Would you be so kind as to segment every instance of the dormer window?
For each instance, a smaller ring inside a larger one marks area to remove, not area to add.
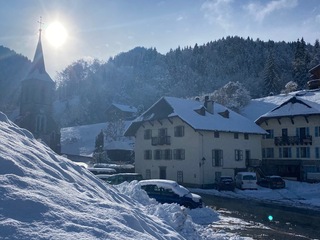
[[[214,138],[219,138],[220,136],[219,132],[217,131],[215,131],[214,134]]]

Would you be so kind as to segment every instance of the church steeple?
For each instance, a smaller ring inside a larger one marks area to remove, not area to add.
[[[27,76],[22,82],[20,104],[20,115],[17,121],[18,125],[29,130],[37,139],[41,139],[43,141],[56,152],[60,152],[60,128],[53,115],[53,107],[55,84],[54,82],[46,71],[45,67],[44,58],[41,41],[41,35],[42,31],[41,26],[42,22],[40,17],[39,38],[31,68]]]
[[[40,72],[41,74],[46,72],[45,67],[43,52],[42,48],[41,37],[42,30],[41,25],[43,24],[42,19],[42,17],[40,17],[40,21],[37,22],[40,24],[39,33],[39,38],[36,50],[32,64],[33,64],[30,74],[31,73],[37,70],[38,70],[39,74]]]

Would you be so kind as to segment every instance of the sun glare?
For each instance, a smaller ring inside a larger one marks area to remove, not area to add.
[[[56,48],[61,47],[65,42],[67,38],[67,32],[64,26],[59,22],[52,22],[47,28],[45,33],[46,37],[50,44]]]

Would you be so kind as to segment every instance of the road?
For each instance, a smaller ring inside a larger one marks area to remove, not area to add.
[[[222,228],[228,228],[228,231],[236,232],[239,236],[250,237],[254,239],[271,240],[279,240],[320,239],[320,212],[313,210],[297,208],[268,203],[259,202],[252,200],[220,197],[206,194],[200,194],[202,197],[206,205],[214,208],[220,215],[224,217],[222,221],[228,221],[213,223],[212,227],[217,229]]]

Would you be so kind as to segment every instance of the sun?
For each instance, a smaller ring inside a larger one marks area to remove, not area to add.
[[[60,47],[66,42],[67,38],[67,32],[64,26],[59,22],[54,22],[50,24],[48,24],[50,25],[46,28],[45,33],[46,38],[53,47],[58,48]]]

